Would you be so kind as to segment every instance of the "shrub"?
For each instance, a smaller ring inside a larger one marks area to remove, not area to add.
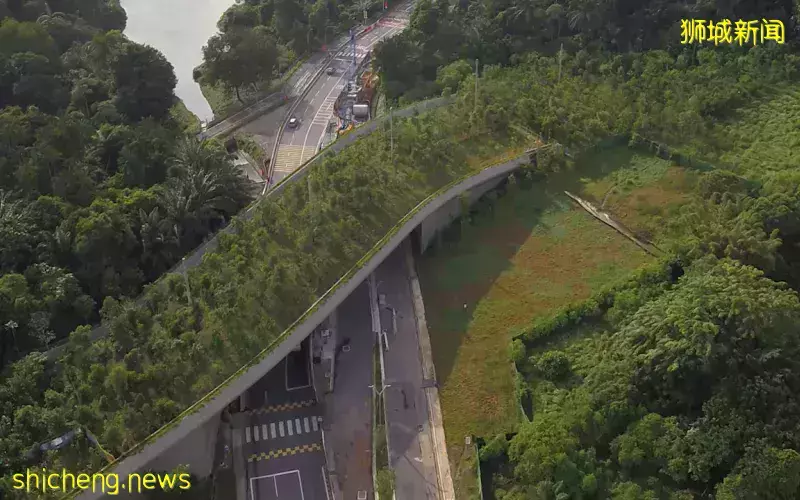
[[[526,350],[522,340],[518,339],[514,339],[511,343],[509,347],[509,357],[515,364],[519,365],[524,359]]]
[[[570,372],[570,363],[566,354],[561,351],[548,351],[537,358],[533,364],[542,377],[550,381],[557,381],[562,379]]]

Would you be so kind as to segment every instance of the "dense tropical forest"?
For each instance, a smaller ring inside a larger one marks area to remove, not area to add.
[[[222,16],[218,24],[219,33],[211,38],[203,50],[204,62],[195,75],[195,79],[211,85],[220,84],[233,92],[238,100],[242,102],[241,89],[257,89],[265,83],[270,83],[275,76],[284,72],[301,57],[333,40],[348,28],[363,20],[364,11],[371,13],[384,7],[379,1],[365,0],[352,1],[320,0],[313,2],[297,2],[293,0],[246,0],[230,7]]]
[[[515,182],[535,182],[555,171],[568,171],[575,158],[608,137],[654,141],[665,151],[710,166],[690,204],[664,229],[669,236],[668,257],[627,285],[532,328],[510,349],[521,373],[521,391],[536,395],[533,418],[512,437],[492,439],[484,455],[496,464],[491,493],[496,498],[797,498],[800,443],[797,350],[800,219],[798,157],[786,143],[796,129],[798,58],[793,43],[793,3],[584,2],[567,4],[420,3],[408,35],[377,50],[385,93],[393,100],[454,91],[455,105],[394,123],[393,151],[385,127],[316,164],[305,182],[260,205],[251,222],[234,221],[235,234],[222,237],[219,248],[185,279],[172,274],[147,289],[140,304],[128,299],[247,202],[241,183],[220,145],[189,140],[171,118],[174,80],[170,66],[156,51],[129,42],[118,32],[125,18],[103,1],[92,19],[37,10],[37,2],[2,2],[0,31],[2,154],[3,342],[6,365],[0,385],[0,478],[34,463],[48,468],[97,469],[106,458],[85,439],[31,460],[24,457],[33,445],[77,427],[88,428],[115,457],[164,425],[268,346],[421,200],[447,183],[522,152],[541,138],[551,145]],[[707,16],[784,19],[790,44],[750,48],[679,46],[678,18]],[[576,323],[587,328],[588,356],[576,365],[573,352],[542,351],[542,339]],[[7,362],[72,331],[64,354],[53,362],[36,353]],[[92,343],[85,325],[99,311],[109,328],[109,337]],[[466,56],[496,65],[483,68],[477,97]],[[774,141],[785,146],[764,157],[746,154],[751,145]],[[260,15],[257,33],[273,36],[274,17]],[[773,121],[752,112],[753,103],[766,103]],[[262,11],[251,2],[235,9]]]
[[[0,367],[30,351],[43,349],[66,336],[78,326],[97,321],[105,298],[135,297],[145,284],[156,279],[248,202],[247,185],[220,146],[199,142],[185,133],[171,114],[177,102],[173,92],[176,82],[171,64],[157,50],[130,42],[119,31],[125,28],[126,15],[115,1],[0,1],[0,236]]]
[[[745,1],[699,1],[677,2],[662,0],[637,1],[633,0],[490,0],[468,1],[420,0],[416,6],[408,29],[382,44],[375,51],[376,65],[382,76],[383,90],[390,100],[415,100],[438,94],[448,86],[448,79],[473,68],[475,58],[483,65],[514,65],[520,63],[524,54],[533,51],[553,56],[562,45],[567,52],[574,53],[584,49],[588,54],[640,52],[655,49],[680,50],[682,19],[738,20],[778,19],[784,21],[787,40],[796,40],[797,32],[794,2],[785,0]]]

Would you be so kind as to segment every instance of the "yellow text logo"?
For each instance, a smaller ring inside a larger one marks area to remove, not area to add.
[[[717,45],[721,44],[756,45],[771,41],[780,44],[785,44],[785,30],[784,23],[779,20],[771,20],[763,19],[759,21],[753,20],[748,21],[740,20],[733,22],[727,19],[717,21],[697,19],[683,19],[681,23],[681,44],[700,44],[707,43]]]

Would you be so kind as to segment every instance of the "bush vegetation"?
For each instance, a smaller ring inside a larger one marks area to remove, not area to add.
[[[454,106],[395,123],[393,156],[385,127],[315,165],[306,179],[259,206],[252,221],[239,223],[187,278],[171,275],[149,287],[140,305],[128,299],[247,203],[240,179],[220,145],[189,140],[169,117],[175,81],[169,64],[155,50],[130,43],[116,30],[125,26],[111,1],[85,19],[34,12],[38,2],[1,4],[0,53],[0,135],[2,187],[2,338],[6,360],[45,345],[91,318],[98,305],[110,335],[92,343],[87,325],[73,329],[64,354],[52,363],[36,352],[6,366],[0,384],[0,480],[6,491],[10,471],[24,470],[30,447],[77,427],[89,429],[113,455],[129,449],[200,398],[273,341],[423,198],[454,180],[544,140],[551,143],[523,174],[531,183],[555,170],[569,169],[574,157],[608,137],[645,137],[689,158],[700,158],[730,171],[700,181],[701,193],[668,224],[669,256],[685,274],[663,266],[635,284],[560,314],[547,325],[534,326],[512,349],[516,361],[528,359],[548,332],[580,323],[587,315],[602,320],[589,354],[538,355],[524,382],[533,386],[535,415],[507,444],[492,444],[509,465],[493,480],[495,498],[695,498],[792,498],[797,497],[799,353],[798,257],[795,244],[800,238],[799,173],[792,162],[753,159],[759,136],[735,121],[791,97],[799,60],[791,46],[671,48],[676,16],[714,14],[789,19],[784,2],[767,2],[754,11],[749,3],[713,10],[612,8],[608,3],[520,4],[497,10],[481,3],[454,6],[424,1],[415,13],[409,40],[387,43],[378,53],[390,97],[403,94],[386,72],[391,54],[405,75],[423,74],[421,83],[434,81],[431,69],[458,59],[454,47],[483,51],[485,61],[516,63],[511,68],[489,67],[483,71],[478,96],[464,64],[440,70],[441,80],[458,93]],[[106,459],[83,438],[35,460],[46,468],[97,469]],[[537,379],[536,371],[564,375],[565,357],[581,383],[567,388]],[[246,48],[273,49],[270,27],[258,27],[241,37]],[[560,41],[566,35],[573,44],[557,57],[522,51]],[[296,17],[270,17],[273,28],[298,34]],[[266,4],[244,6],[258,11],[260,26]],[[499,34],[513,23],[512,37]],[[231,63],[220,56],[220,72]]]

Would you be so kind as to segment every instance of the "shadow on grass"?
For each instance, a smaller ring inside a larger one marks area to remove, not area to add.
[[[570,211],[574,206],[563,191],[581,193],[584,184],[601,178],[629,165],[637,154],[647,153],[622,146],[601,149],[592,150],[583,155],[572,170],[552,174],[542,182],[519,178],[509,183],[504,194],[502,188],[486,194],[474,205],[466,216],[456,220],[443,231],[440,243],[434,243],[418,261],[419,270],[438,383],[444,385],[452,372],[459,349],[462,344],[477,305],[494,285],[501,274],[511,267],[511,261],[536,227],[542,225],[544,214]],[[552,227],[547,230],[557,235],[560,228]],[[498,323],[498,331],[506,327]],[[505,290],[513,296],[514,290]]]

